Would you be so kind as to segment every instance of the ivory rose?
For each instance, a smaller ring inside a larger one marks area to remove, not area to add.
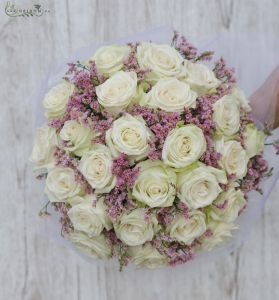
[[[263,151],[264,147],[265,133],[257,129],[255,125],[251,123],[251,124],[246,125],[244,132],[244,143],[246,151],[247,154],[249,158],[254,157],[254,156],[259,154]]]
[[[78,231],[73,231],[73,232],[69,234],[69,238],[70,242],[74,244],[75,248],[82,253],[92,258],[107,259],[112,256],[112,252],[111,247],[103,234],[98,236],[92,237],[90,237],[85,233]]]
[[[108,231],[112,228],[112,224],[106,212],[106,206],[103,197],[97,201],[94,207],[92,202],[88,202],[82,203],[75,205],[68,211],[68,215],[73,225],[75,230],[81,231],[86,233],[90,236],[99,236],[105,227]]]
[[[213,220],[218,221],[226,222],[230,223],[235,221],[239,214],[240,210],[244,208],[246,204],[246,200],[245,200],[243,192],[240,189],[236,190],[235,188],[231,188],[226,192],[224,192],[220,194],[218,198],[214,202],[210,209],[209,215]]]
[[[217,151],[221,153],[222,156],[220,161],[220,165],[226,170],[227,174],[231,175],[233,174],[235,175],[237,179],[241,179],[246,175],[247,171],[247,164],[249,159],[246,152],[238,141],[231,140],[224,142],[223,138],[216,143],[217,147]]]
[[[215,122],[217,131],[218,132],[224,135],[229,136],[233,135],[238,132],[240,125],[240,114],[239,105],[235,98],[231,95],[228,95],[224,96],[215,102],[213,106],[213,121]]]
[[[186,217],[182,215],[176,215],[174,219],[172,221],[167,227],[167,232],[169,233],[170,237],[175,239],[180,242],[185,243],[183,244],[189,245],[198,237],[202,235],[206,230],[205,216],[202,212],[197,210],[194,210],[190,213],[188,218],[184,218]]]
[[[55,129],[48,126],[48,125],[44,124],[43,126],[37,129],[33,147],[32,152],[30,157],[30,161],[36,165],[36,169],[44,169],[44,168],[48,169],[54,166],[55,165],[55,161],[54,154],[55,148],[58,144],[58,138]]]
[[[132,159],[139,160],[146,157],[149,149],[148,142],[151,137],[151,133],[142,117],[134,117],[129,114],[125,114],[125,115],[121,117],[114,121],[112,128],[106,132],[106,143],[110,149],[113,156],[117,156],[121,153],[125,153]]]
[[[191,90],[189,85],[185,83],[180,81],[176,78],[162,78],[153,86],[151,90],[147,95],[147,105],[155,108],[159,108],[165,111],[170,112],[183,112],[185,107],[190,108],[195,108],[196,106],[197,93]]]
[[[184,60],[184,71],[186,74],[184,78],[185,82],[186,82],[190,85],[192,89],[198,93],[200,95],[211,93],[221,84],[220,80],[218,80],[215,76],[215,75],[208,67],[203,64],[199,63],[193,63],[187,60]]]
[[[117,221],[114,225],[114,228],[117,236],[121,241],[130,246],[136,246],[141,245],[148,241],[152,241],[157,225],[158,227],[158,222],[156,218],[152,216],[147,220],[145,216],[145,209],[137,208],[128,213],[124,213]]]
[[[195,209],[207,206],[211,204],[217,197],[222,190],[219,183],[226,184],[227,180],[226,173],[222,170],[201,164],[199,166],[193,169],[191,168],[185,170],[184,172],[178,173],[177,184],[178,192],[178,196],[182,202],[186,203],[189,207]]]
[[[147,74],[146,79],[148,81],[154,83],[163,77],[177,77],[181,76],[183,59],[181,55],[174,48],[169,45],[161,44],[157,44],[142,42],[137,48],[137,59],[140,66],[145,69],[152,70]]]
[[[206,150],[206,141],[202,131],[200,128],[194,125],[187,125],[182,127],[173,129],[168,135],[164,143],[162,154],[162,158],[165,164],[175,168],[182,168],[187,166],[198,160]]]
[[[97,135],[89,128],[84,126],[78,122],[74,120],[70,120],[65,122],[60,132],[60,138],[67,144],[62,146],[66,151],[72,152],[78,156],[81,156],[89,150],[92,144],[92,140]]]
[[[137,76],[135,72],[130,72],[118,71],[103,83],[96,87],[96,92],[98,99],[99,103],[109,112],[114,115],[117,115],[121,110],[125,108],[130,104],[137,93]]]
[[[164,165],[161,161],[157,160],[158,161],[145,160],[147,161],[142,162],[137,165],[140,169],[140,173],[136,180],[133,188],[132,195],[139,201],[146,204],[150,207],[164,207],[171,206],[175,198],[176,192],[176,175],[174,171],[169,167]]]
[[[163,255],[155,248],[149,243],[146,243],[146,244],[138,246],[131,247],[130,246],[128,251],[132,261],[138,266],[153,269],[161,267],[166,265],[167,261],[167,258]]]
[[[93,189],[95,189],[95,193],[107,193],[111,191],[114,187],[116,183],[116,179],[112,172],[112,157],[109,149],[107,146],[100,144],[94,144],[91,148],[91,150],[84,154],[80,160],[78,168],[87,180]]]
[[[208,229],[209,229],[211,233],[207,236],[203,236],[201,240],[201,244],[196,245],[197,250],[202,251],[210,251],[214,248],[223,244],[228,241],[232,238],[232,232],[238,228],[234,223],[218,222],[211,220],[208,224]]]
[[[79,183],[77,183],[75,179],[75,175],[73,169],[66,167],[58,166],[51,169],[48,174],[46,181],[45,192],[51,202],[65,202],[69,198],[77,195],[81,191],[81,187]]]
[[[119,71],[123,68],[123,63],[124,61],[127,57],[130,51],[130,47],[126,45],[109,45],[101,47],[96,51],[96,52],[90,59],[91,61],[95,61],[97,68],[100,72],[106,76],[110,76]]]
[[[49,119],[58,118],[63,116],[66,110],[67,103],[71,94],[73,93],[74,89],[74,85],[68,82],[69,81],[64,81],[51,88],[53,89],[51,89],[45,96],[44,101],[43,99],[43,104],[45,111],[45,116]]]

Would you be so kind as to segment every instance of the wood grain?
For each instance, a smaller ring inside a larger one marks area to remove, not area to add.
[[[36,216],[40,207],[41,189],[35,180],[30,166],[27,162],[32,143],[33,109],[28,99],[34,92],[51,65],[72,53],[79,48],[93,42],[104,41],[141,31],[153,26],[168,25],[182,32],[194,41],[202,40],[222,32],[242,31],[244,30],[258,33],[259,43],[271,42],[272,35],[279,35],[279,4],[277,0],[248,1],[234,0],[199,0],[140,0],[60,1],[48,0],[39,3],[50,9],[50,13],[39,18],[10,18],[4,14],[5,2],[1,2],[0,21],[0,45],[1,49],[0,62],[1,69],[0,78],[1,104],[0,132],[2,149],[0,160],[1,187],[0,252],[0,300],[44,300],[59,299],[63,300],[116,299],[148,299],[234,300],[260,299],[271,300],[279,299],[279,289],[278,285],[279,273],[277,254],[279,250],[279,204],[277,200],[279,189],[278,185],[270,197],[269,201],[248,242],[232,254],[221,258],[217,261],[197,264],[190,268],[184,267],[151,272],[140,270],[135,272],[131,267],[125,273],[119,273],[115,264],[99,262],[88,263],[74,253],[52,241],[46,240],[40,233],[38,229],[39,220]],[[32,0],[23,2],[26,7],[34,4]]]

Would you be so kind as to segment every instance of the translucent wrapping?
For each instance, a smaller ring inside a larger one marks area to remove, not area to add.
[[[256,35],[247,34],[235,35],[237,34],[222,34],[212,39],[198,43],[198,48],[200,52],[206,50],[211,50],[215,52],[215,59],[223,56],[229,65],[235,68],[239,86],[243,89],[248,96],[254,93],[262,84],[279,62],[279,42],[275,39],[273,45],[262,44],[258,44],[258,40]],[[244,241],[256,222],[263,207],[279,176],[279,159],[275,153],[275,149],[271,146],[265,146],[264,158],[269,162],[269,166],[274,168],[272,176],[262,182],[261,187],[264,193],[261,195],[254,191],[249,194],[248,207],[244,213],[238,219],[239,229],[235,231],[232,239],[226,244],[207,253],[203,253],[198,255],[204,259],[218,257],[219,255],[228,253],[235,249]],[[49,72],[38,91],[32,100],[32,104],[36,117],[35,128],[41,126],[45,121],[43,114],[42,103],[43,96],[51,87],[59,82],[67,69],[67,63],[74,62],[78,60],[83,61],[93,55],[96,50],[102,44],[93,44],[81,49],[63,62],[56,64]],[[165,43],[170,44],[173,33],[172,29],[164,28],[158,28],[121,39],[115,40],[105,43],[106,44],[116,43],[121,44],[128,42],[145,41],[152,41],[156,43]],[[60,226],[58,222],[59,214],[51,210],[52,216],[41,220],[43,231],[46,236],[54,239],[73,248],[67,241],[60,236]],[[267,142],[279,139],[279,130],[277,128]],[[265,99],[262,104],[264,107],[268,101]],[[44,198],[42,205],[46,200]]]

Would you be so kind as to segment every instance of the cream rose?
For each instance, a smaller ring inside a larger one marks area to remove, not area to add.
[[[100,72],[106,76],[110,76],[123,68],[123,63],[124,61],[127,57],[130,51],[130,47],[126,45],[125,46],[117,45],[107,45],[109,46],[104,46],[99,48],[96,52],[90,59],[91,61],[95,61],[97,68]]]
[[[235,174],[235,175],[237,179],[241,179],[246,175],[247,171],[247,166],[248,160],[249,160],[245,150],[244,150],[239,142],[232,140],[226,141],[225,143],[223,139],[221,139],[216,143],[217,145],[216,149],[222,156],[220,161],[219,161],[221,166],[226,170],[227,174]]]
[[[150,92],[147,95],[147,105],[155,108],[159,108],[165,111],[170,112],[183,112],[185,107],[195,108],[196,106],[197,93],[191,90],[189,85],[180,81],[176,78],[161,78],[152,88]]]
[[[80,204],[91,204],[96,201],[96,195],[94,194],[88,194],[84,195],[76,195],[72,197],[68,198],[66,203],[73,207],[74,206]]]
[[[235,98],[241,108],[246,112],[250,112],[252,110],[249,102],[246,97],[244,93],[241,89],[237,88],[233,88],[231,95],[232,96]]]
[[[59,145],[58,144],[58,140],[57,136],[56,131],[55,129],[50,127],[45,124],[42,127],[38,128],[36,134],[32,151],[30,158],[30,161],[36,165],[36,169],[42,169],[44,168],[49,169],[49,168],[54,166],[55,162],[54,155],[55,146]]]
[[[89,150],[92,144],[92,140],[96,135],[91,129],[82,125],[76,121],[74,120],[70,120],[65,122],[60,132],[60,138],[64,141],[66,145],[64,146],[63,144],[63,148],[68,151],[72,152],[78,156],[81,156]]]
[[[96,206],[93,206],[93,203],[88,202],[82,203],[75,205],[68,211],[68,215],[73,225],[75,230],[81,231],[86,233],[90,236],[99,236],[105,227],[108,231],[112,228],[112,224],[106,212],[106,206],[103,197],[96,202]]]
[[[238,132],[240,125],[240,113],[238,101],[231,95],[228,95],[224,96],[215,102],[213,106],[213,121],[215,122],[217,131],[218,132],[227,136],[230,136]]]
[[[244,195],[241,190],[237,190],[233,188],[232,188],[225,192],[221,193],[218,198],[214,202],[210,209],[209,214],[212,219],[216,221],[220,221],[230,223],[235,221],[238,216],[241,209],[246,205],[246,201],[244,197]]]
[[[104,145],[100,144],[95,144],[90,151],[83,155],[79,163],[78,168],[87,180],[91,186],[95,189],[95,193],[107,193],[111,191],[114,187],[116,183],[116,179],[111,170],[112,168],[112,157],[109,148]]]
[[[168,135],[164,143],[162,154],[162,158],[164,163],[172,167],[178,168],[182,168],[187,166],[191,164],[200,158],[206,149],[206,141],[204,137],[203,133],[201,129],[194,125],[187,125],[182,127],[173,129]]]
[[[215,76],[215,75],[208,67],[203,64],[189,62],[191,61],[184,60],[184,72],[186,73],[185,82],[186,82],[190,85],[192,89],[198,93],[200,95],[210,93],[216,89],[221,83]]]
[[[158,226],[158,222],[156,218],[152,216],[148,219],[145,218],[145,210],[139,208],[135,209],[128,213],[124,213],[117,221],[114,225],[114,228],[117,236],[121,241],[130,246],[137,246],[143,244],[148,241],[152,241],[154,234],[154,229]]]
[[[208,225],[208,229],[211,231],[211,235],[207,236],[204,236],[201,240],[201,244],[196,247],[198,251],[210,251],[214,248],[228,241],[232,238],[232,231],[238,228],[234,223],[217,222],[212,220],[211,220]]]
[[[254,124],[250,124],[246,125],[244,132],[244,144],[248,157],[250,158],[261,153],[262,152],[264,148],[264,144],[265,136],[264,132],[260,131],[256,128]]]
[[[172,238],[176,239],[176,240],[185,244],[189,245],[197,238],[203,234],[206,230],[205,216],[201,211],[195,210],[190,213],[189,218],[186,219],[183,215],[176,215],[172,222],[168,225],[166,229],[170,236]]]
[[[65,202],[67,199],[76,195],[81,191],[81,187],[79,183],[77,183],[75,179],[75,175],[73,169],[67,167],[57,166],[50,170],[47,176],[45,190],[45,192],[51,202]]]
[[[68,101],[71,94],[73,93],[74,89],[74,85],[66,81],[63,81],[57,85],[52,88],[45,96],[44,101],[43,99],[43,104],[45,111],[45,116],[49,119],[58,118],[63,116],[65,112],[67,104]]]
[[[153,161],[147,160],[136,165],[140,168],[140,173],[135,182],[132,193],[133,197],[139,201],[146,204],[151,207],[164,207],[171,206],[175,198],[176,192],[176,175],[174,171],[169,167],[165,166],[161,161]]]
[[[129,247],[128,252],[130,256],[132,261],[138,266],[144,267],[152,269],[158,268],[166,265],[167,263],[167,258],[163,255],[155,248],[149,243],[139,246]]]
[[[140,117],[134,117],[126,113],[125,115],[114,121],[111,129],[106,132],[106,143],[110,149],[113,156],[117,156],[121,153],[125,153],[132,159],[138,160],[146,157],[149,149],[148,142],[151,136],[151,132],[150,131],[145,124],[145,121]]]
[[[207,206],[211,204],[217,197],[222,190],[218,183],[226,184],[227,180],[226,173],[222,170],[211,167],[202,164],[194,169],[185,170],[184,172],[178,173],[177,182],[177,188],[178,190],[177,194],[180,200],[185,203],[191,208],[195,209]]]
[[[103,234],[98,236],[92,237],[90,237],[85,233],[78,231],[73,231],[73,232],[69,234],[69,239],[71,243],[75,246],[77,250],[89,257],[93,258],[106,259],[112,256],[112,251],[110,246],[108,242]]]
[[[98,99],[99,103],[105,108],[112,114],[116,115],[124,108],[128,106],[136,95],[137,91],[137,76],[135,72],[129,72],[119,71],[113,75],[103,83],[96,87],[96,92]]]
[[[183,59],[179,52],[172,47],[168,45],[156,44],[144,42],[137,47],[137,59],[140,67],[151,70],[146,76],[146,80],[155,83],[159,78],[166,77],[177,77],[181,76]]]

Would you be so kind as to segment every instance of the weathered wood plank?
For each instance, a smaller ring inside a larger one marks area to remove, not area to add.
[[[219,0],[209,1],[157,0],[131,1],[127,0],[61,1],[48,0],[41,3],[51,10],[51,14],[36,18],[9,18],[2,12],[5,3],[1,3],[0,24],[1,69],[0,78],[1,103],[0,134],[2,142],[2,154],[0,158],[1,189],[0,256],[0,299],[26,300],[71,299],[192,299],[221,299],[262,299],[273,300],[279,298],[279,289],[277,283],[279,276],[279,270],[276,258],[279,248],[278,242],[279,230],[277,214],[279,207],[276,201],[279,185],[273,193],[249,241],[231,256],[221,258],[217,261],[197,264],[190,268],[182,267],[152,272],[130,268],[125,273],[118,273],[116,264],[97,262],[89,263],[67,249],[43,237],[38,230],[40,220],[35,216],[40,207],[41,189],[33,178],[31,168],[26,162],[31,148],[32,138],[32,109],[28,99],[37,87],[53,62],[60,60],[79,48],[93,42],[107,40],[147,29],[152,26],[167,25],[177,29],[196,41],[204,40],[224,31],[230,32],[247,30],[258,33],[259,43],[272,43],[272,35],[279,35],[279,3],[275,0],[253,1],[223,1]],[[33,1],[25,1],[25,6],[32,5]]]

